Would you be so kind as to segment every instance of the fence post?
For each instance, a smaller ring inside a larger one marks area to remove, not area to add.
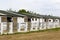
[[[40,23],[40,30],[44,30],[42,29],[43,25],[42,27],[43,23],[41,21]]]
[[[44,22],[44,31],[46,28],[46,22]]]
[[[9,24],[9,34],[13,33],[13,23],[11,21]]]
[[[3,33],[3,23],[1,23],[1,36]]]
[[[37,21],[36,28],[37,32],[39,29],[38,30],[39,26],[39,23]]]
[[[34,30],[33,29],[32,22],[31,25],[30,31]]]
[[[27,26],[28,24],[24,22],[25,23],[19,23],[18,28],[18,30],[16,31],[21,32],[27,32]],[[21,31],[22,25],[24,29],[24,31]]]
[[[31,23],[31,27],[30,31],[37,31],[38,29],[39,24],[37,22],[33,22]]]
[[[55,24],[56,25],[54,21],[54,27],[52,28],[55,28]]]
[[[25,32],[29,31],[27,29],[29,28],[27,27],[28,25],[26,21]]]
[[[20,23],[18,23],[18,27],[17,31],[20,32]]]

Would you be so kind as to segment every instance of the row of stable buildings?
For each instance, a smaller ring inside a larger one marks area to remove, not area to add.
[[[23,32],[34,31],[43,30],[47,29],[56,28],[60,27],[60,17],[48,15],[41,15],[29,13],[28,14],[24,13],[20,13],[13,11],[6,11],[0,10],[0,33],[3,34],[12,33],[19,32]]]

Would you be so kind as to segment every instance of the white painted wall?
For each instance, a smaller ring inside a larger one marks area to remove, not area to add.
[[[40,18],[40,22],[46,22],[44,20],[46,19]]]
[[[32,18],[34,19],[33,21],[31,17],[31,23],[35,22],[39,22],[39,18],[38,17],[36,21],[35,19],[37,18]]]
[[[17,18],[17,23],[21,23],[24,22],[24,18],[20,17]]]
[[[49,20],[51,20],[52,23],[53,21],[53,19],[49,19],[48,20],[49,23]]]
[[[1,22],[1,15],[0,17],[0,24]]]
[[[55,19],[55,22],[60,22],[59,21],[59,19]],[[56,21],[56,20],[57,20],[58,21]]]

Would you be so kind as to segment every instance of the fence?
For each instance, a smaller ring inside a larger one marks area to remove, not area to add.
[[[13,33],[13,23],[11,21],[9,24],[9,28],[8,30],[7,22],[4,22],[0,23],[0,32],[1,34],[5,34],[10,33],[10,34]],[[8,31],[8,32],[7,33],[7,31]]]
[[[35,31],[48,29],[55,28],[59,28],[60,26],[60,24],[56,22],[43,22],[37,23],[39,22],[35,22],[31,23],[31,26],[29,31]],[[7,22],[3,22],[1,23],[0,24],[0,32],[1,34],[5,34],[10,33],[8,34],[13,34],[14,33],[13,29],[14,31],[13,27],[14,29],[13,24],[13,22],[10,22],[8,27],[7,25],[9,24]],[[20,23],[16,23],[18,24],[17,27],[17,32],[28,32],[28,23],[27,22],[24,22]]]
[[[25,23],[18,23],[18,32],[27,32],[27,27],[28,29],[27,24],[28,23],[23,22]]]
[[[33,22],[32,24],[31,22],[31,27],[30,31],[37,31],[39,26],[39,23]]]

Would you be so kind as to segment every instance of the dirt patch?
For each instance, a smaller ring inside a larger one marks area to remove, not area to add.
[[[20,34],[8,35],[4,35],[0,36],[0,40],[60,40],[60,30],[58,31],[51,31],[41,32],[37,32],[25,34]]]

